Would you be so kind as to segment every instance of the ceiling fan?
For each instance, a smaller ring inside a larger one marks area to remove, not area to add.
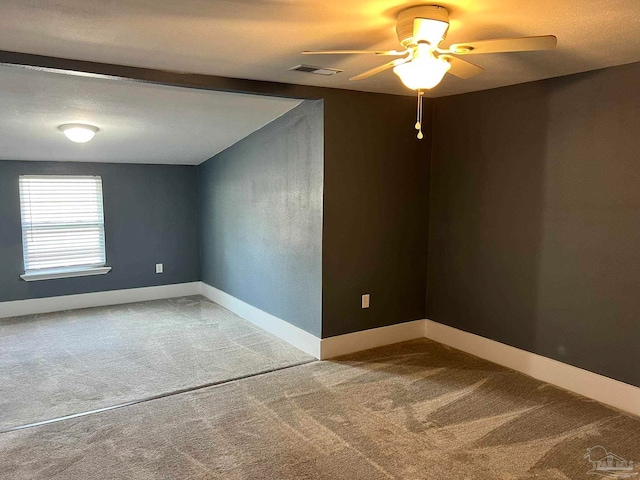
[[[404,50],[347,50],[325,51],[303,51],[306,55],[329,54],[370,54],[382,56],[393,56],[402,57],[350,78],[350,80],[362,80],[392,68],[395,74],[399,76],[405,86],[418,92],[418,120],[416,124],[418,138],[422,138],[421,126],[422,122],[421,99],[423,95],[422,90],[433,88],[440,83],[447,72],[462,79],[470,78],[482,72],[482,68],[453,55],[465,55],[546,50],[555,48],[558,40],[553,35],[487,40],[453,44],[446,48],[440,47],[446,37],[449,26],[449,15],[446,8],[436,5],[425,5],[405,9],[398,14],[396,28],[398,39]]]

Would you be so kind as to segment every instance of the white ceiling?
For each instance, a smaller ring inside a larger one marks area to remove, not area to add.
[[[0,68],[0,160],[94,161],[98,162],[176,164],[196,165],[208,159],[298,105],[299,100],[188,89],[107,79],[88,78],[5,66]],[[72,143],[58,130],[58,126],[67,123],[89,123],[101,129],[91,142],[84,144]]]
[[[397,11],[423,2],[390,0],[108,0],[3,0],[0,4],[0,49],[107,63],[253,79],[410,95],[391,71],[361,82],[349,82],[348,77],[382,63],[385,59],[366,56],[305,57],[299,54],[305,49],[350,48],[398,48],[394,28]],[[556,51],[467,56],[486,70],[474,79],[460,80],[449,75],[429,96],[439,96],[491,88],[633,62],[640,61],[640,2],[636,0],[444,0],[438,3],[450,9],[451,29],[445,44],[501,37],[554,34],[560,40]],[[347,71],[331,78],[286,71],[301,62],[343,69]]]

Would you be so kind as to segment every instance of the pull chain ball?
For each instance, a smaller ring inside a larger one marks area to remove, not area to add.
[[[421,128],[422,128],[423,112],[423,98],[424,92],[419,89],[418,92],[417,115],[417,120],[414,128],[418,131],[417,138],[421,141],[424,137]]]

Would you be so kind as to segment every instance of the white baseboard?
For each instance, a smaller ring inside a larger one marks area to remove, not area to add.
[[[200,294],[233,312],[266,331],[284,340],[293,346],[316,358],[320,358],[321,353],[320,348],[321,339],[283,320],[253,306],[229,294],[200,281],[201,287]]]
[[[424,337],[424,320],[417,320],[408,322],[361,331],[322,339],[321,344],[321,359],[327,359],[360,351]]]
[[[565,389],[619,409],[640,416],[640,388],[576,367],[495,341],[429,320],[425,320],[425,337],[492,362],[526,374],[539,380]]]
[[[210,300],[228,309],[266,331],[286,341],[295,347],[319,359],[323,360],[377,347],[423,337],[424,333],[424,320],[421,320],[383,327],[322,339],[315,336],[283,320],[253,306],[227,293],[205,283],[201,282],[201,294]]]
[[[4,302],[0,302],[0,318],[53,312],[93,307],[122,304],[194,295],[198,295],[200,291],[200,282],[186,283],[108,291],[32,299]]]

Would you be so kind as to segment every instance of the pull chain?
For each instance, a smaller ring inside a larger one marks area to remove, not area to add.
[[[415,129],[418,130],[417,138],[421,140],[424,138],[422,131],[423,109],[423,98],[424,92],[420,89],[418,90],[417,109],[417,120],[415,125]]]

